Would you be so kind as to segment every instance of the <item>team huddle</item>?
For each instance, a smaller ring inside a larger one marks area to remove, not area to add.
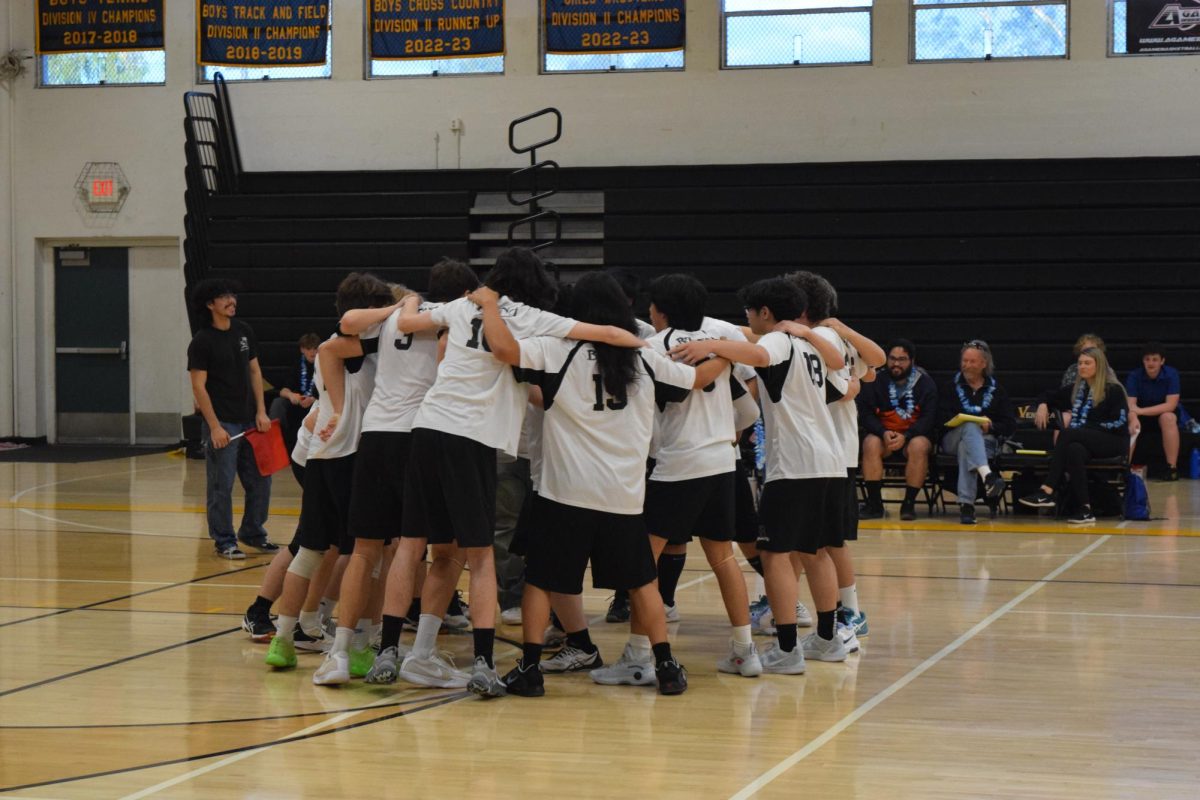
[[[836,292],[823,277],[804,272],[758,281],[741,289],[747,329],[705,316],[707,292],[691,275],[663,275],[649,285],[651,326],[635,319],[629,298],[612,274],[587,273],[571,286],[557,287],[534,252],[516,247],[502,254],[481,284],[468,266],[447,259],[433,268],[424,298],[364,274],[351,274],[338,289],[339,332],[319,346],[315,379],[319,398],[306,416],[291,457],[303,470],[302,516],[291,548],[278,553],[257,600],[247,613],[248,631],[270,644],[265,663],[279,670],[297,666],[297,649],[326,652],[312,679],[317,685],[406,682],[427,687],[467,689],[482,697],[544,695],[544,674],[587,670],[599,684],[654,685],[666,696],[685,692],[688,676],[668,643],[669,613],[657,581],[664,561],[674,559],[671,598],[688,541],[697,538],[720,588],[732,631],[728,655],[716,664],[718,671],[746,676],[804,673],[806,660],[844,662],[866,632],[847,543],[857,537],[858,511],[853,478],[859,451],[855,395],[885,359],[879,346],[836,319]],[[514,668],[501,675],[493,656],[498,603],[495,552],[497,460],[528,459],[531,483],[509,551],[525,558],[521,655]],[[583,579],[590,564],[593,587],[629,592],[630,638],[617,662],[605,665],[591,640],[582,608]],[[468,564],[474,663],[464,671],[436,649],[442,626],[466,627],[455,587]],[[766,474],[757,504],[738,442],[759,422]],[[754,614],[734,545],[762,578],[767,602]],[[800,575],[807,577],[816,619],[797,600]],[[773,630],[777,641],[760,650],[752,639],[752,626]],[[330,586],[336,584],[336,624],[321,625],[331,613]],[[273,601],[278,617],[268,631],[253,622],[267,618]],[[401,642],[404,626],[416,624],[412,645]],[[562,645],[556,656],[542,659],[549,643]],[[760,624],[768,603],[772,624]],[[816,628],[801,639],[798,626]]]

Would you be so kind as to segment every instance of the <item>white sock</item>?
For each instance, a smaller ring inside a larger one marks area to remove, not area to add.
[[[331,648],[330,652],[347,653],[351,645],[351,641],[355,633],[354,629],[339,626],[336,629],[334,642]]]
[[[732,631],[735,644],[742,645],[750,645],[752,642],[751,625],[744,625],[742,626],[733,626]]]
[[[288,641],[294,641],[294,632],[297,621],[297,617],[281,615],[277,616],[276,625],[277,629],[276,633],[276,637]]]
[[[372,623],[369,618],[360,618],[353,632],[351,643],[351,647],[356,650],[363,650],[369,645],[369,630]]]
[[[991,472],[990,466],[985,464],[975,469],[981,478],[985,479]]]
[[[319,611],[308,612],[301,610],[299,617],[299,622],[302,629],[307,633],[320,630],[322,626]]]
[[[337,602],[337,600],[333,598],[323,597],[319,604],[318,613],[322,619],[327,619],[333,616],[333,612]]]
[[[854,613],[859,613],[857,590],[855,585],[839,589],[840,599],[842,605]]]
[[[432,655],[436,648],[436,638],[442,624],[442,618],[436,615],[421,613],[413,647],[413,654],[419,657],[427,657]]]
[[[644,660],[652,657],[652,647],[648,635],[631,634],[629,640],[629,644],[633,653],[636,657],[640,657]]]

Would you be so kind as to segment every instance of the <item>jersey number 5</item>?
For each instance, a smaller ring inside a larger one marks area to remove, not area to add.
[[[593,406],[593,411],[602,411],[606,409],[617,411],[624,409],[627,405],[627,400],[619,401],[612,397],[605,398],[604,393],[602,376],[598,374],[593,376],[595,388],[595,402]]]

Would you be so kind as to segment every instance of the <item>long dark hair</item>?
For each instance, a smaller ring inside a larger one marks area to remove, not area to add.
[[[556,284],[546,271],[540,258],[529,248],[515,247],[505,251],[498,256],[493,267],[484,278],[484,284],[501,295],[518,302],[541,309],[547,310],[554,306],[556,295]]]
[[[573,287],[571,298],[572,314],[578,321],[601,325],[612,325],[636,334],[637,328],[631,306],[619,283],[610,275],[600,272],[591,272],[582,276]],[[619,402],[627,401],[627,387],[637,380],[636,360],[639,354],[633,349],[600,343],[595,343],[597,366],[605,391]]]

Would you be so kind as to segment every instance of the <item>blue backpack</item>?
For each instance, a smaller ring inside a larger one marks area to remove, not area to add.
[[[1143,478],[1137,473],[1130,471],[1127,476],[1126,481],[1124,519],[1134,521],[1145,521],[1151,519],[1150,503],[1147,489]]]

